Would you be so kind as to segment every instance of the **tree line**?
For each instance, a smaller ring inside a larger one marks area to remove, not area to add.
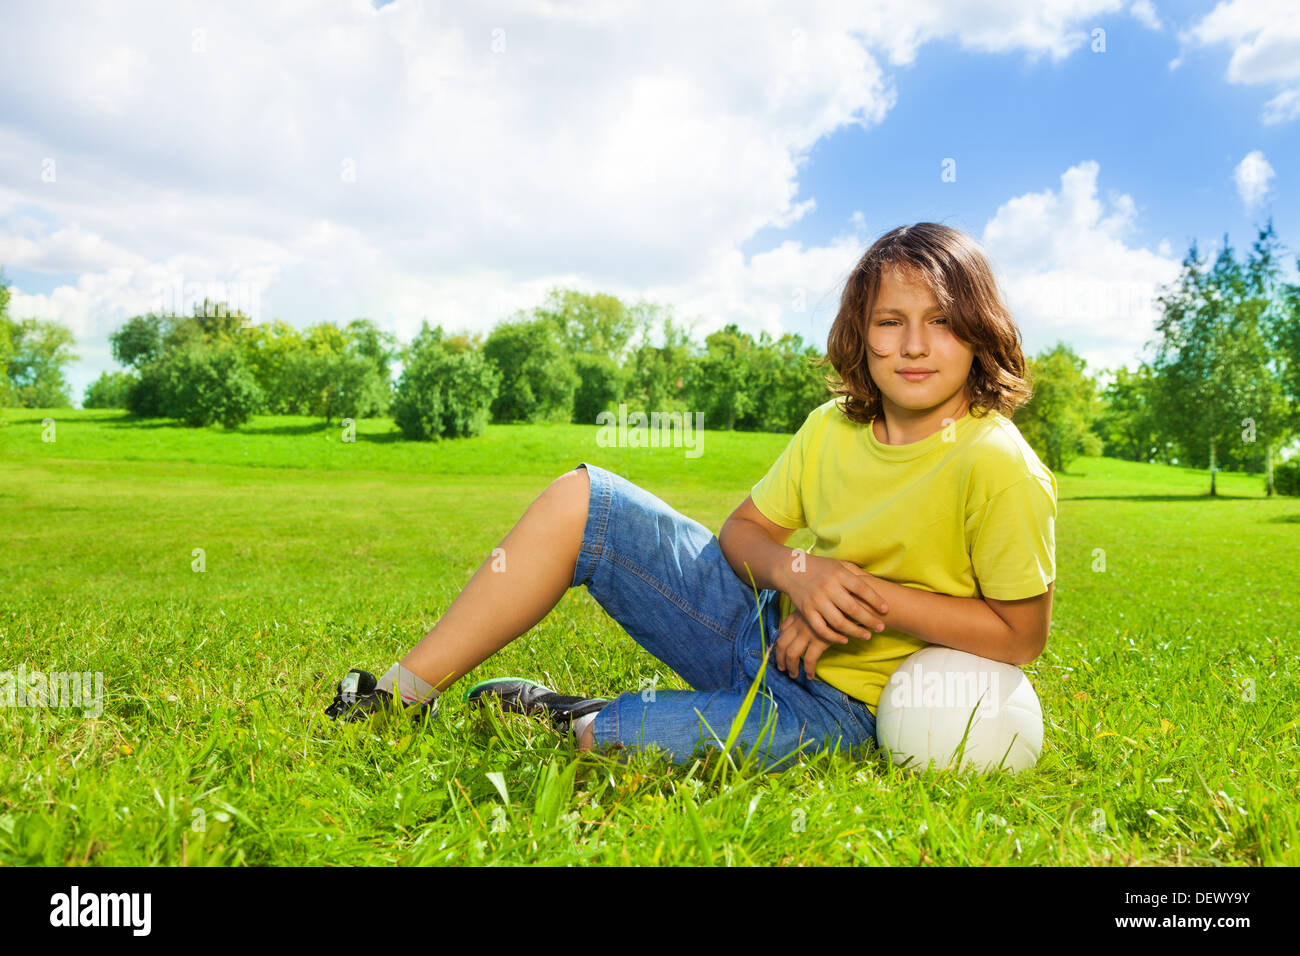
[[[627,304],[612,295],[554,288],[540,306],[512,314],[486,334],[451,334],[426,322],[405,347],[370,319],[360,318],[343,325],[325,321],[302,330],[280,320],[253,324],[247,315],[220,302],[195,303],[192,315],[148,314],[134,316],[108,336],[113,356],[124,370],[104,373],[85,390],[84,408],[121,408],[141,417],[177,419],[191,425],[239,426],[256,414],[306,415],[332,421],[390,415],[409,439],[478,435],[487,423],[566,422],[594,424],[599,413],[625,403],[631,411],[702,411],[712,428],[791,432],[826,395],[823,372],[813,366],[821,353],[796,334],[752,336],[732,324],[697,341],[665,306],[649,303]],[[34,319],[12,322],[5,314],[3,326],[21,330],[7,356],[11,385],[4,402],[29,407],[68,407],[71,403],[63,368],[74,359],[71,334],[58,323]],[[403,370],[394,382],[390,368],[399,359]]]
[[[1025,439],[1053,470],[1064,469],[1075,456],[1096,454],[1142,462],[1158,462],[1209,470],[1209,494],[1216,494],[1215,474],[1220,470],[1264,472],[1267,493],[1300,494],[1300,457],[1279,466],[1278,453],[1300,436],[1300,286],[1281,279],[1281,246],[1270,221],[1258,233],[1243,261],[1226,237],[1212,264],[1202,257],[1193,241],[1175,280],[1158,295],[1157,334],[1135,371],[1120,366],[1104,388],[1087,374],[1086,362],[1062,343],[1030,361],[1035,397],[1014,418]]]
[[[84,407],[123,408],[138,416],[179,419],[187,424],[236,427],[257,413],[323,417],[325,421],[390,415],[406,438],[419,440],[478,435],[489,422],[595,422],[599,413],[625,403],[631,411],[702,412],[708,428],[792,432],[828,394],[819,350],[796,335],[754,337],[731,324],[697,342],[665,305],[627,302],[608,294],[554,288],[538,307],[513,313],[485,335],[451,334],[428,323],[404,346],[368,318],[341,325],[324,321],[302,331],[280,320],[254,324],[242,312],[206,300],[189,315],[147,314],[133,317],[109,336],[112,353],[125,370],[105,373],[85,390]],[[1083,454],[1209,469],[1211,495],[1218,469],[1264,472],[1268,492],[1300,493],[1300,461],[1278,466],[1277,453],[1300,434],[1300,287],[1281,279],[1281,247],[1269,221],[1242,262],[1226,240],[1211,266],[1192,243],[1177,279],[1157,298],[1160,314],[1152,353],[1134,370],[1118,367],[1103,388],[1070,346],[1061,342],[1028,360],[1034,396],[1013,418],[1027,441],[1055,472]],[[64,367],[74,359],[72,333],[54,321],[8,318],[8,287],[0,273],[0,403],[30,407],[70,406]],[[403,369],[395,382],[389,369],[400,359]]]

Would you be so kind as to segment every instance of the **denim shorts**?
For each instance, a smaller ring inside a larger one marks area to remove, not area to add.
[[[594,743],[646,750],[657,748],[679,764],[708,748],[721,749],[779,629],[779,593],[771,589],[755,590],[730,567],[712,531],[621,476],[584,462],[590,482],[589,509],[572,585],[582,585],[638,644],[678,674],[693,690],[686,691],[648,686],[621,694],[596,714],[593,726]],[[784,673],[769,659],[758,691],[736,740],[766,770],[786,769],[797,753],[812,753],[838,746],[843,749],[875,741],[875,719],[866,704],[799,670],[797,678]]]

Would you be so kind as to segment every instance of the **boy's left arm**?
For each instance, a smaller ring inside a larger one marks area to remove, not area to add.
[[[1050,626],[1054,581],[1049,583],[1044,593],[1030,598],[1006,601],[989,598],[962,598],[898,584],[864,572],[870,579],[871,586],[878,590],[889,610],[879,616],[887,626],[927,641],[1018,666],[1032,662],[1044,650]]]

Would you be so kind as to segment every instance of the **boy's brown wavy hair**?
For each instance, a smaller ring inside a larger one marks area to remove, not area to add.
[[[876,240],[855,266],[845,285],[838,312],[828,336],[827,354],[820,364],[834,368],[826,382],[847,418],[863,425],[882,414],[882,394],[870,376],[867,358],[867,319],[875,305],[883,271],[890,266],[929,285],[958,339],[970,345],[975,353],[967,383],[972,416],[983,417],[993,409],[1009,418],[1033,396],[1018,329],[1002,299],[989,262],[976,242],[958,230],[931,221],[898,227]]]

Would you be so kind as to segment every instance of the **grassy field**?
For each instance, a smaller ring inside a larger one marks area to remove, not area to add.
[[[1044,706],[1046,744],[1036,770],[1016,776],[899,771],[874,751],[814,755],[783,774],[758,774],[716,755],[684,767],[581,753],[539,721],[467,711],[453,688],[430,727],[334,725],[320,713],[350,665],[381,672],[422,636],[535,495],[555,476],[585,459],[620,472],[715,530],[786,444],[787,436],[706,432],[700,458],[676,449],[599,448],[594,427],[494,426],[481,438],[427,445],[397,441],[388,420],[359,422],[356,443],[312,419],[260,418],[235,432],[132,422],[116,412],[0,410],[0,670],[102,672],[105,702],[97,718],[69,708],[0,707],[0,863],[93,865],[574,863],[867,864],[1300,864],[1297,625],[1300,620],[1300,499],[1263,497],[1262,478],[1220,473],[1216,499],[1202,471],[1084,458],[1059,475],[1055,617],[1047,651],[1026,669]],[[489,661],[470,679],[518,673],[573,692],[610,697],[657,675],[659,687],[684,686],[636,644],[579,588],[536,628]],[[55,441],[42,441],[44,417],[55,419]],[[203,548],[206,571],[193,571],[194,549]]]

